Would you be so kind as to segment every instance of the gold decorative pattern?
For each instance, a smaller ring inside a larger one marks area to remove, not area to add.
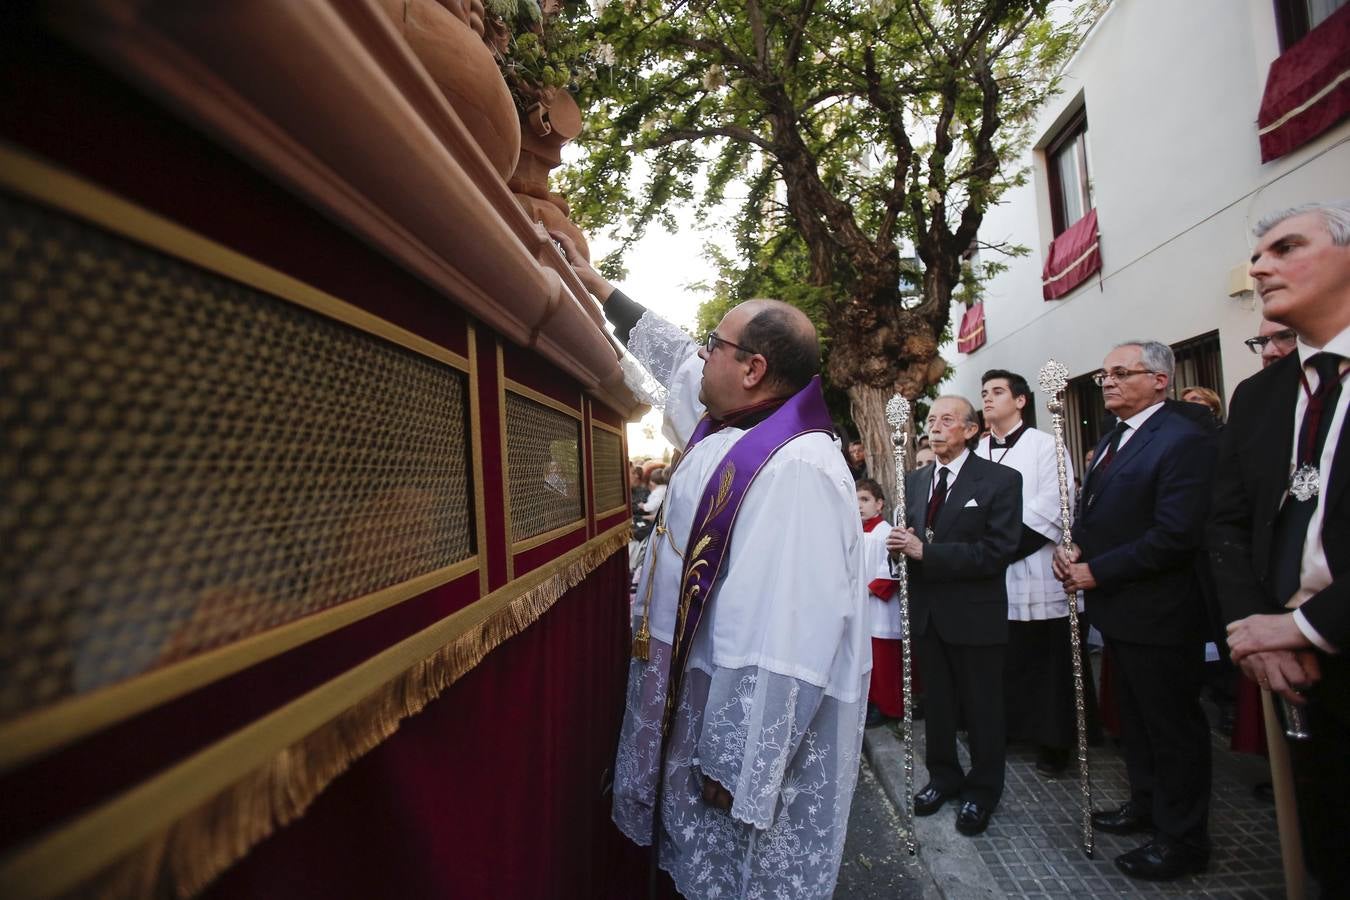
[[[473,557],[466,430],[467,377],[446,363],[14,197],[0,196],[0,580],[11,587],[0,629],[0,719],[17,715],[237,641],[461,562]]]
[[[562,528],[583,518],[583,485],[581,480],[580,423],[575,417],[537,399],[522,395],[512,384],[505,392],[505,438],[508,476],[510,534],[513,544]]]
[[[625,490],[627,479],[627,469],[622,453],[622,440],[618,433],[593,423],[591,431],[592,451],[592,478],[597,514],[605,514],[625,506]]]

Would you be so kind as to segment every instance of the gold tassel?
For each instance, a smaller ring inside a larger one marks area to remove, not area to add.
[[[632,657],[645,662],[649,660],[650,632],[645,615],[633,640],[632,651]]]

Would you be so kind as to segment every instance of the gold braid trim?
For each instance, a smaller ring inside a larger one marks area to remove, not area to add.
[[[180,809],[171,804],[187,792],[168,782],[199,782],[195,770],[219,767],[213,755],[231,759],[231,735],[0,862],[0,893],[7,897],[71,896],[117,898],[188,897],[197,893],[277,829],[301,817],[318,794],[353,763],[393,734],[402,720],[417,713],[506,640],[528,628],[559,599],[628,543],[632,523],[626,522],[542,568],[526,574],[495,593],[501,606],[457,634],[452,640],[372,690],[309,733],[276,749],[268,759],[207,798]],[[116,848],[119,835],[138,831],[134,824],[148,805],[170,818],[151,835],[127,848]],[[297,708],[322,691],[321,687],[245,728],[266,725],[266,720],[304,713]],[[403,649],[401,642],[361,666]],[[494,605],[493,594],[473,605]],[[167,811],[160,798],[170,796]]]

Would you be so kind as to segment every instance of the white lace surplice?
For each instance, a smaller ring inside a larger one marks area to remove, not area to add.
[[[768,462],[746,496],[718,586],[692,646],[667,750],[663,792],[660,861],[686,897],[829,897],[836,881],[859,759],[871,660],[866,614],[859,585],[861,534],[852,481],[835,441],[820,433],[794,439]],[[631,662],[627,704],[616,766],[614,820],[637,844],[650,845],[662,714],[682,563],[675,550],[684,551],[699,496],[723,456],[745,431],[726,429],[703,440],[678,466],[667,496],[668,540],[653,540],[638,588],[635,616],[639,617],[651,581],[651,659]],[[696,398],[699,371],[670,354],[666,358],[671,400]],[[730,814],[716,810],[701,799],[704,775],[724,785],[735,798]],[[687,436],[693,426],[683,405],[666,418]]]

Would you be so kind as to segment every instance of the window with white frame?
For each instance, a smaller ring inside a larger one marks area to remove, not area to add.
[[[1085,108],[1080,108],[1045,147],[1053,230],[1056,237],[1084,216],[1092,207],[1090,159],[1087,144],[1087,118]]]

